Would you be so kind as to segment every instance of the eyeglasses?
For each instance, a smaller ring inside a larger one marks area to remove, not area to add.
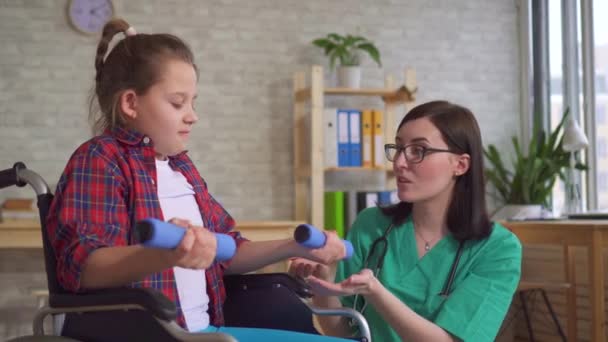
[[[413,144],[407,145],[385,144],[384,147],[386,158],[390,161],[395,161],[399,157],[399,153],[403,151],[406,161],[410,163],[418,163],[422,162],[426,155],[430,153],[443,152],[454,153],[453,151],[446,149],[438,149],[427,147],[423,145]]]

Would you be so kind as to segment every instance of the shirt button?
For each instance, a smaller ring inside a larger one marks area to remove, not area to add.
[[[154,186],[155,182],[152,178],[151,182]]]
[[[150,138],[146,136],[146,137],[143,138],[144,145],[145,143],[146,145],[150,143]]]

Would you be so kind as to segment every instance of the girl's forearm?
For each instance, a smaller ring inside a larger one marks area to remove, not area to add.
[[[166,250],[146,248],[140,245],[134,245],[130,246],[120,246],[99,248],[90,254],[85,263],[80,280],[80,287],[84,289],[104,288],[122,286],[141,279],[150,274],[160,272],[165,269],[172,267],[169,256],[170,251]]]

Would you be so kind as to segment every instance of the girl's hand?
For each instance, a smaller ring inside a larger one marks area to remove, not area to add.
[[[332,272],[332,267],[319,263],[302,258],[295,258],[291,260],[288,272],[290,275],[299,277],[305,279],[311,276],[329,281],[333,281],[335,277],[335,272]]]
[[[173,218],[168,222],[184,228],[187,230],[181,242],[174,250],[170,251],[170,263],[175,266],[192,269],[206,269],[212,264],[215,258],[217,250],[217,241],[215,235],[203,227],[193,225],[187,220],[177,218]]]
[[[343,242],[334,231],[324,231],[326,238],[325,244],[322,248],[311,249],[301,246],[301,253],[299,253],[301,257],[320,263],[327,265],[331,265],[334,264],[346,256],[346,249]]]

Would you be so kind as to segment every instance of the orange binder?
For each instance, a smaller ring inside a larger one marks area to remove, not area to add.
[[[362,126],[362,157],[362,167],[372,167],[373,164],[372,159],[373,137],[372,133],[373,117],[373,111],[370,109],[364,109],[362,112],[362,118],[361,122]]]
[[[372,166],[375,167],[380,168],[384,167],[385,163],[384,144],[384,129],[383,112],[380,110],[373,110],[373,122],[372,133],[373,137],[372,150]]]

